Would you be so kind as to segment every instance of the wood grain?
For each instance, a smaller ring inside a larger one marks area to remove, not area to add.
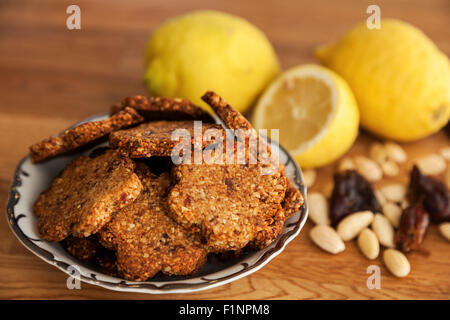
[[[65,27],[65,8],[73,2],[43,0],[39,1],[1,0],[0,8],[0,207],[6,207],[8,189],[16,164],[25,155],[30,144],[87,116],[106,110],[110,104],[127,95],[146,92],[142,84],[143,66],[143,51],[150,32],[166,18],[191,10],[204,8],[220,10],[243,16],[262,29],[273,43],[284,68],[307,62],[315,62],[312,51],[317,45],[334,40],[349,28],[367,17],[365,11],[371,1],[270,1],[266,0],[252,1],[229,0],[225,1],[164,1],[129,0],[125,1],[75,1],[82,9],[82,31],[68,31]],[[421,251],[408,255],[413,270],[407,278],[397,279],[390,275],[379,259],[371,262],[363,258],[354,243],[349,243],[346,251],[337,256],[328,255],[314,246],[309,239],[310,221],[299,236],[287,246],[286,250],[261,270],[250,276],[218,288],[191,294],[163,295],[151,295],[120,293],[85,284],[81,290],[67,290],[66,275],[37,258],[23,247],[10,231],[5,219],[0,220],[0,299],[38,298],[73,299],[358,299],[450,299],[450,244],[439,235],[435,226],[430,229]],[[450,2],[445,0],[417,1],[377,1],[383,17],[396,17],[413,23],[431,37],[444,53],[450,55]],[[411,159],[449,145],[449,139],[442,132],[424,140],[404,145]],[[382,276],[380,290],[369,290],[366,285],[367,278],[366,267],[372,264],[380,265]],[[331,165],[319,170],[319,180],[311,190],[326,190],[335,166]],[[373,138],[363,133],[350,151],[351,155],[365,153]],[[407,163],[398,178],[384,181],[380,184],[395,181],[407,182]]]

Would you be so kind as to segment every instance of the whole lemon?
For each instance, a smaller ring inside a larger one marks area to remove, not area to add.
[[[316,53],[321,62],[338,73],[348,82],[356,97],[360,110],[362,126],[376,134],[384,137],[401,141],[410,141],[424,137],[437,131],[446,124],[450,116],[450,65],[448,59],[423,32],[411,25],[404,22],[392,19],[383,19],[381,23],[381,29],[367,29],[365,22],[351,30],[345,35],[337,43],[319,48]]]
[[[144,82],[152,95],[161,96],[186,98],[208,109],[207,105],[199,98],[208,90],[213,90],[219,93],[232,105],[244,113],[266,85],[279,71],[279,63],[273,48],[267,38],[261,31],[244,19],[225,13],[214,11],[195,11],[171,19],[162,24],[151,36],[146,51],[146,69]]]

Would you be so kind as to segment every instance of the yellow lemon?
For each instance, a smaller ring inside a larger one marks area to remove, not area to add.
[[[306,168],[321,166],[332,162],[341,156],[351,147],[357,136],[359,124],[359,114],[355,99],[350,89],[345,81],[335,73],[327,68],[316,65],[300,65],[284,72],[268,87],[259,100],[253,114],[253,123],[256,129],[279,129],[279,143],[293,155],[300,165]]]
[[[376,134],[384,137],[401,141],[410,141],[424,137],[437,131],[448,122],[450,115],[450,66],[448,58],[441,52],[427,36],[418,29],[411,25],[401,21],[390,19],[381,20],[381,29],[367,29],[365,22],[351,30],[345,35],[337,43],[319,48],[316,54],[322,63],[335,71],[347,81],[355,95],[360,109],[362,126]]]
[[[146,51],[146,62],[145,83],[152,95],[161,96],[186,98],[208,109],[200,97],[208,90],[216,91],[240,111],[244,113],[264,88],[279,72],[279,62],[271,44],[261,31],[247,21],[239,17],[216,11],[195,11],[168,20],[153,33],[149,41]]]

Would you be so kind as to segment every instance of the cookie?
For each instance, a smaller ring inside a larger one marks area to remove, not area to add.
[[[194,121],[152,121],[127,130],[122,130],[115,132],[110,135],[110,147],[117,148],[121,152],[133,158],[144,158],[154,156],[171,156],[174,148],[179,144],[181,140],[172,140],[172,133],[178,129],[185,129],[189,132],[191,140],[190,144],[194,145]],[[212,129],[219,130],[224,135],[222,126],[218,124],[203,123],[201,135],[207,130]],[[202,145],[202,149],[208,145],[214,143],[213,138],[209,141],[200,137]]]
[[[33,207],[35,215],[39,217],[37,228],[42,238],[48,241],[60,241],[71,234],[78,237],[86,237],[99,231],[111,218],[113,213],[130,204],[138,197],[142,188],[140,180],[133,171],[135,166],[132,160],[119,154],[117,151],[110,150],[93,158],[83,156],[73,160],[53,182],[52,186],[39,196]]]
[[[170,183],[170,178],[167,172],[163,173],[159,176],[153,175],[144,163],[138,163],[136,171],[143,185],[143,189],[140,196],[133,204],[120,210],[99,234],[102,243],[116,250],[118,266],[128,280],[142,281],[152,277],[159,272],[170,275],[187,275],[198,271],[206,261],[206,251],[198,238],[190,234],[180,226],[167,215],[167,205],[166,201],[167,193]]]
[[[256,161],[260,163],[264,169],[266,173],[284,172],[284,166],[277,157],[272,157],[272,151],[266,140],[261,138],[257,132],[246,118],[238,111],[230,105],[221,97],[216,92],[208,91],[202,96],[202,100],[206,102],[215,112],[218,116],[228,128],[234,130],[238,140],[239,138],[239,130],[248,134],[249,135],[243,137],[245,140],[246,148],[249,149],[248,145],[249,141],[248,139],[252,137],[258,141],[258,148],[257,159]]]
[[[132,107],[148,121],[163,120],[200,120],[204,122],[214,123],[215,121],[211,115],[200,107],[195,105],[188,100],[173,98],[151,97],[147,99],[145,96],[137,95],[139,96],[132,96],[124,98],[119,104],[114,104],[111,108],[110,113],[114,114],[126,107]]]
[[[235,109],[216,93],[209,91],[202,98],[205,102],[209,104],[228,128],[235,130],[247,130],[256,136],[259,144],[263,143],[267,150],[267,154],[258,154],[257,160],[265,169],[265,173],[278,172],[284,174],[284,165],[279,161],[277,157],[272,157],[272,152],[265,140],[261,139],[250,123],[240,112]],[[285,218],[289,217],[298,211],[303,203],[304,199],[299,190],[292,186],[292,185],[288,180],[288,187],[286,191],[283,207],[285,211]],[[274,225],[277,230],[279,229],[279,225]]]
[[[284,207],[286,217],[290,217],[291,216],[300,210],[300,208],[303,204],[304,200],[303,196],[299,190],[292,185],[290,181],[289,180],[287,189],[285,194],[285,198],[283,202],[283,209]]]
[[[285,220],[285,215],[282,206],[286,189],[287,180],[285,176],[278,172],[271,175],[265,175],[261,173],[260,165],[216,164],[182,164],[172,169],[172,175],[176,182],[168,196],[169,211],[171,216],[186,229],[201,236],[209,251],[218,253],[222,252],[239,250],[254,241],[256,245],[262,246],[274,240],[280,233]]]
[[[33,163],[37,163],[53,157],[71,152],[79,149],[84,146],[97,142],[104,138],[109,134],[114,131],[135,125],[144,121],[144,120],[134,109],[126,107],[121,111],[105,120],[90,122],[85,123],[69,129],[65,131],[57,137],[49,137],[40,142],[35,144],[30,147],[30,155]]]
[[[105,274],[116,277],[121,277],[122,275],[117,267],[115,251],[108,250],[100,244],[97,234],[95,234],[85,238],[79,238],[71,236],[67,237],[62,243],[65,248],[71,255],[80,260],[92,264],[100,269]]]

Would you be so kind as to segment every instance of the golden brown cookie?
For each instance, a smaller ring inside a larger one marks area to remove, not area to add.
[[[207,165],[183,164],[173,168],[173,176],[176,182],[169,194],[168,201],[171,216],[186,229],[201,236],[204,240],[209,250],[213,252],[220,252],[240,250],[254,240],[256,246],[264,246],[277,238],[285,221],[285,215],[281,205],[285,195],[287,180],[280,172],[270,175],[262,174],[259,164],[251,165],[225,164],[221,165],[215,164]]]
[[[273,170],[267,170],[264,172],[273,172],[278,171],[284,175],[284,166],[276,157],[272,157],[272,152],[266,141],[261,138],[250,123],[240,112],[235,109],[216,93],[209,90],[202,98],[207,103],[208,103],[228,128],[235,130],[247,130],[256,136],[259,144],[263,144],[267,149],[267,154],[258,154],[258,164],[263,161],[262,166],[267,169],[267,165],[270,165],[269,169],[275,169]],[[304,199],[298,188],[297,190],[288,180],[288,185],[283,203],[283,208],[285,212],[284,219],[289,217],[298,211],[303,203]],[[280,233],[284,222],[278,221],[276,219],[272,225],[275,230],[273,234]],[[282,214],[277,216],[282,219]]]
[[[132,160],[119,154],[117,151],[109,150],[100,155],[93,158],[83,156],[73,160],[53,182],[52,186],[46,191],[40,195],[34,205],[34,212],[39,218],[37,226],[39,234],[47,241],[60,241],[71,234],[78,237],[86,237],[99,231],[111,218],[113,213],[130,204],[138,197],[142,188],[140,180],[133,171],[135,166]]]
[[[188,100],[173,98],[151,97],[147,99],[145,96],[138,95],[124,98],[121,103],[115,104],[111,107],[111,114],[114,114],[126,107],[132,107],[148,121],[163,120],[201,120],[204,122],[214,123],[215,122],[211,115],[200,107],[195,105]]]
[[[248,150],[249,137],[254,137],[258,142],[258,146],[257,161],[264,167],[266,172],[274,172],[279,171],[284,173],[284,166],[277,157],[272,157],[272,152],[270,147],[267,143],[267,140],[261,137],[246,118],[238,111],[230,105],[221,97],[216,92],[208,91],[202,96],[202,100],[209,104],[218,116],[228,128],[234,130],[237,138],[240,139],[239,131],[247,133],[249,135],[243,135]]]
[[[117,262],[120,269],[128,280],[142,281],[152,277],[159,272],[170,275],[187,275],[198,271],[205,262],[207,253],[200,241],[181,227],[167,215],[167,206],[166,201],[167,193],[170,183],[169,175],[166,171],[159,176],[153,175],[145,164],[138,162],[136,171],[143,185],[142,193],[135,202],[119,211],[105,228],[100,231],[101,242],[111,248],[115,248],[117,256]]]
[[[49,137],[40,142],[35,144],[30,147],[30,153],[32,161],[35,163],[60,155],[65,154],[78,149],[84,146],[97,142],[112,132],[135,125],[144,121],[144,119],[133,109],[128,107],[118,113],[104,120],[85,123],[69,129],[65,131],[57,137]]]
[[[77,259],[90,263],[97,267],[106,274],[117,277],[123,277],[117,268],[115,252],[104,248],[100,243],[97,234],[95,234],[85,238],[79,238],[71,236],[67,237],[62,243],[68,252]]]
[[[289,180],[288,187],[285,194],[285,198],[283,202],[283,207],[285,211],[285,214],[287,218],[291,216],[300,210],[300,208],[303,204],[304,200],[303,196],[298,189],[294,187],[290,181]]]
[[[110,135],[110,143],[111,147],[116,148],[122,153],[128,155],[133,158],[142,158],[154,156],[171,156],[174,148],[179,144],[181,140],[172,140],[172,133],[178,129],[186,129],[190,136],[190,144],[194,145],[194,121],[152,121],[127,130],[122,130],[115,132]],[[220,130],[223,135],[224,133],[222,126],[218,124],[202,123],[202,131],[199,132],[200,137],[199,139],[202,149],[208,145],[214,143],[213,139],[209,140],[201,138],[204,132],[210,129]]]

